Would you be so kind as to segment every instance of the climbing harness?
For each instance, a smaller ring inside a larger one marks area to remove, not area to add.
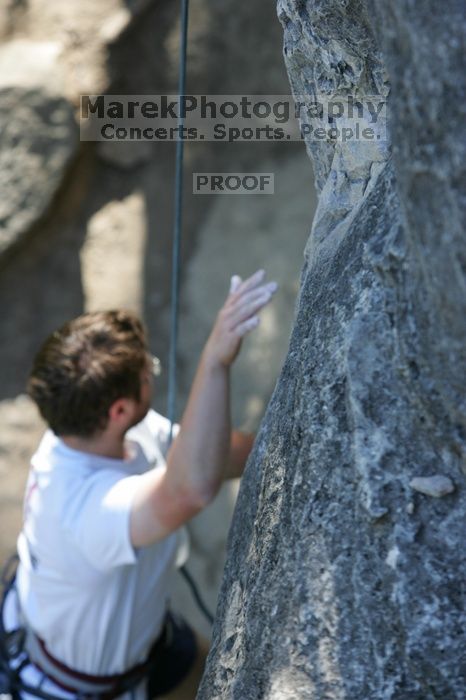
[[[22,680],[21,673],[30,663],[28,656],[24,648],[26,634],[24,629],[19,626],[12,629],[5,629],[4,613],[8,596],[14,593],[17,556],[9,558],[2,573],[1,583],[3,587],[0,604],[0,695],[10,695],[13,700],[19,700],[22,691],[45,700],[64,700],[60,697],[45,692],[39,687],[31,686]]]
[[[15,586],[17,554],[5,564],[1,580],[3,588],[0,606],[0,694],[10,694],[14,700],[19,700],[22,691],[44,700],[64,700],[62,696],[44,690],[39,686],[31,685],[23,680],[22,671],[28,666],[32,665],[42,673],[43,677],[53,682],[60,688],[82,700],[112,700],[128,692],[132,692],[148,675],[157,662],[157,657],[171,635],[171,616],[168,612],[161,633],[151,648],[146,660],[123,673],[110,676],[97,676],[81,673],[69,668],[50,654],[42,641],[17,618],[15,627],[5,629],[5,612],[7,601],[17,605],[17,594]],[[10,596],[15,597],[15,601],[9,601]]]
[[[63,696],[43,689],[42,685],[44,681],[51,682],[77,700],[113,700],[126,693],[130,693],[133,700],[136,687],[147,678],[158,665],[165,646],[171,643],[176,627],[176,616],[167,610],[161,633],[153,644],[145,661],[122,673],[108,676],[86,674],[70,668],[51,655],[44,643],[27,625],[21,615],[16,587],[16,566],[19,560],[16,554],[6,563],[1,579],[3,589],[0,600],[0,696],[8,694],[14,700],[20,700],[22,692],[46,700],[63,700]],[[43,677],[36,686],[24,680],[22,672],[31,667]],[[10,607],[9,615],[5,614],[7,603]]]

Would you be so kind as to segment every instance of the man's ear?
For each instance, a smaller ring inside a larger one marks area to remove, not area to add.
[[[109,422],[114,424],[125,423],[132,411],[132,403],[131,399],[127,398],[119,398],[112,403],[109,409],[108,415],[109,417]]]

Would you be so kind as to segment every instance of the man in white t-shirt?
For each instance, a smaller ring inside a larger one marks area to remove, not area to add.
[[[243,336],[258,324],[258,313],[270,300],[277,287],[275,283],[265,284],[263,270],[248,279],[232,278],[230,292],[204,348],[177,436],[168,450],[169,422],[150,408],[152,388],[152,362],[142,324],[134,315],[119,310],[81,315],[47,338],[36,358],[28,388],[49,428],[32,459],[24,506],[24,526],[17,543],[20,560],[16,580],[18,614],[26,630],[26,648],[32,664],[24,664],[22,681],[62,697],[106,694],[106,700],[130,693],[138,700],[154,697],[174,699],[195,698],[209,644],[168,608],[171,578],[180,548],[180,527],[212,501],[225,478],[240,476],[252,443],[251,437],[231,430],[229,407],[229,370],[239,351]]]

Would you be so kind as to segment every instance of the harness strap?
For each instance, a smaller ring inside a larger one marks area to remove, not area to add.
[[[162,632],[153,645],[146,660],[123,673],[112,675],[94,675],[80,672],[70,668],[54,657],[46,647],[45,643],[29,628],[27,627],[25,648],[31,662],[51,680],[64,690],[79,696],[86,695],[97,696],[102,700],[112,700],[136,685],[144,679],[160,651],[166,643],[168,634],[168,619],[164,625]]]

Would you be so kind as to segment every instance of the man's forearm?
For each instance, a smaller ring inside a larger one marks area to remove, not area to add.
[[[219,362],[212,361],[208,354],[204,351],[200,361],[182,420],[179,434],[170,451],[167,462],[173,477],[188,490],[193,490],[203,500],[210,501],[217,492],[223,482],[230,449],[230,371],[228,367]]]

